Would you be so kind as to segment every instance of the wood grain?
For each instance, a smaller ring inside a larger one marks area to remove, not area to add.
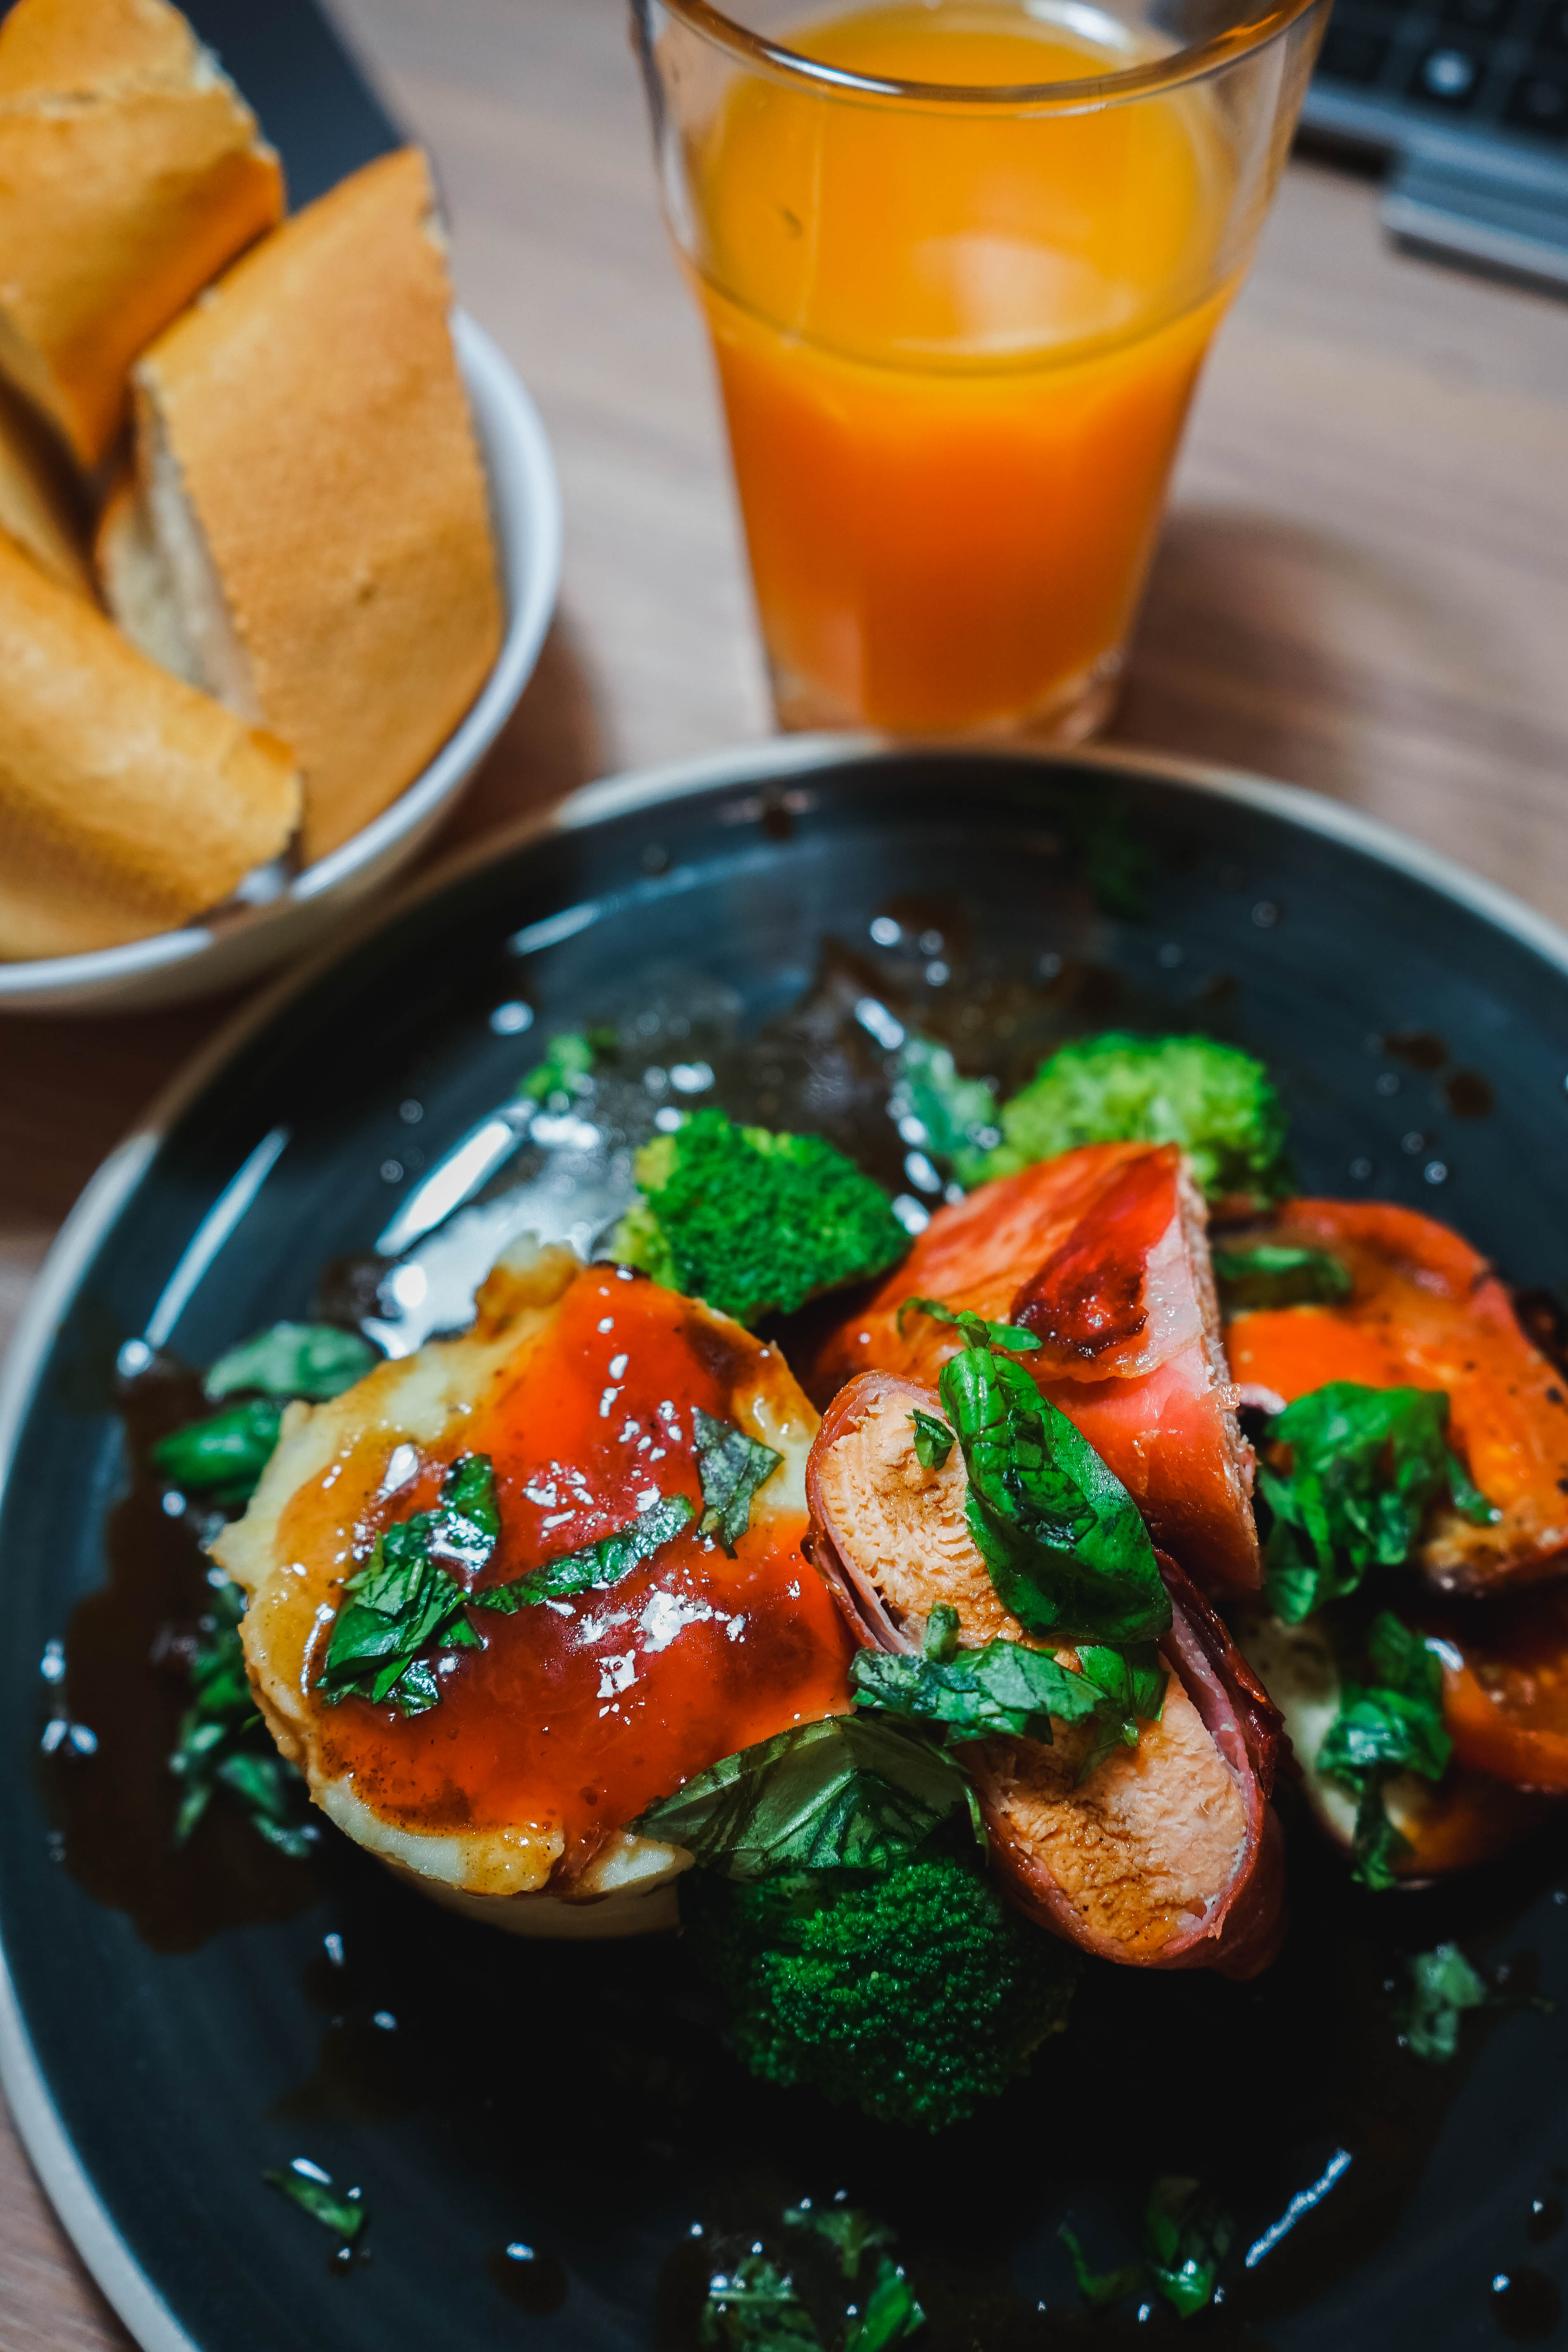
[[[1559,812],[1568,776],[1568,306],[1394,252],[1381,239],[1372,184],[1300,162],[1289,173],[1256,270],[1217,345],[1201,393],[1131,663],[1117,736],[1270,772],[1354,802],[1448,851],[1568,922],[1568,835]],[[564,604],[536,680],[447,837],[471,836],[609,768],[661,761],[764,733],[770,722],[708,358],[664,243],[621,0],[342,0],[345,17],[392,102],[435,152],[452,220],[461,298],[509,351],[536,394],[555,445],[569,519]],[[0,1022],[0,1339],[55,1229],[95,1164],[227,1007],[208,1006],[137,1020]],[[0,2131],[0,2352],[93,2352],[126,2342],[53,2224],[8,2130]]]

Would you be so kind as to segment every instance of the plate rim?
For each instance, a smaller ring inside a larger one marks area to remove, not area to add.
[[[461,849],[341,930],[330,946],[263,988],[174,1075],[99,1167],[68,1213],[29,1289],[0,1371],[0,1501],[16,1465],[20,1433],[51,1340],[100,1241],[146,1171],[172,1124],[228,1061],[289,1003],[406,911],[453,888],[469,874],[535,842],[689,797],[721,784],[782,782],[826,769],[938,751],[1035,767],[1091,768],[1154,777],[1196,788],[1343,844],[1435,889],[1520,941],[1568,978],[1568,932],[1511,893],[1379,819],[1316,792],[1217,763],[1116,744],[1064,751],[1028,745],[966,746],[934,740],[894,740],[872,734],[821,733],[774,738],[606,777]],[[0,1941],[0,2081],[22,2145],[57,2218],[97,2286],[142,2352],[208,2352],[179,2322],[121,2236],[63,2124],[23,2017],[4,1946]]]

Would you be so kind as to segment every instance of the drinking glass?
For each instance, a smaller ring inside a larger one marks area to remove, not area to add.
[[[670,233],[711,334],[776,709],[785,728],[864,726],[900,734],[1083,740],[1108,717],[1187,409],[1209,344],[1248,264],[1283,164],[1328,7],[1320,0],[903,0],[833,10],[830,0],[632,0]]]

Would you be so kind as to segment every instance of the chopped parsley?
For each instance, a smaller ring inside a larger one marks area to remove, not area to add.
[[[1452,1741],[1443,1724],[1443,1668],[1426,1638],[1405,1626],[1392,1612],[1383,1611],[1373,1620],[1365,1639],[1366,1680],[1342,1682],[1340,1708],[1319,1749],[1315,1768],[1354,1791],[1359,1799],[1353,1844],[1352,1877],[1372,1890],[1385,1890],[1396,1883],[1394,1864],[1409,1848],[1385,1811],[1383,1784],[1394,1774],[1412,1771],[1434,1782],[1441,1780],[1452,1752]]]
[[[717,1419],[697,1406],[692,1412],[696,1456],[705,1507],[698,1527],[698,1535],[715,1538],[727,1557],[734,1558],[736,1545],[748,1530],[752,1498],[780,1465],[784,1455],[763,1444],[752,1438],[735,1425]]]
[[[1473,1483],[1446,1440],[1449,1401],[1444,1392],[1408,1387],[1379,1389],[1333,1381],[1296,1400],[1268,1423],[1268,1443],[1291,1448],[1289,1470],[1260,1465],[1258,1483],[1274,1517],[1264,1557],[1269,1605],[1286,1623],[1299,1623],[1321,1607],[1356,1590],[1370,1568],[1402,1566],[1410,1557],[1428,1507],[1445,1496],[1472,1524],[1489,1525],[1500,1516]]]
[[[195,1646],[189,1666],[191,1702],[181,1719],[175,1748],[168,1759],[168,1769],[182,1784],[174,1843],[185,1844],[217,1791],[225,1791],[243,1809],[258,1835],[291,1859],[305,1859],[317,1842],[317,1829],[300,1818],[300,1777],[276,1751],[259,1717],[247,1675],[240,1629],[244,1602],[240,1588],[227,1581],[214,1590],[212,1622]]]

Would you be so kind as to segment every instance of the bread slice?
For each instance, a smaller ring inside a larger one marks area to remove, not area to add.
[[[176,681],[132,649],[93,604],[50,578],[11,541],[0,534],[0,960],[44,958],[104,948],[170,929],[223,901],[248,872],[283,851],[298,822],[301,789],[291,756],[279,742],[244,725],[214,700]]]
[[[284,186],[277,155],[261,139],[255,118],[178,11],[163,0],[19,0],[0,24],[0,370],[55,423],[83,466],[95,466],[113,439],[123,415],[129,370],[136,354],[230,258],[282,216]]]
[[[419,152],[407,149],[372,163],[265,239],[151,347],[135,367],[137,513],[116,504],[100,536],[100,578],[114,614],[137,643],[292,745],[306,780],[303,858],[310,864],[364,827],[425,767],[474,700],[500,650],[502,605],[484,478],[448,328],[450,296],[428,167]]]
[[[66,462],[42,426],[19,400],[0,385],[0,529],[55,580],[90,600],[96,597],[83,516]]]

